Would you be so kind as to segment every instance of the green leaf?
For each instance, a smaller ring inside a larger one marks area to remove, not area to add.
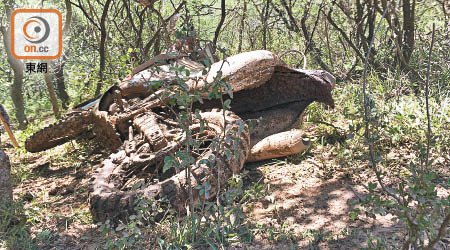
[[[250,120],[248,121],[249,131],[252,131],[253,129],[253,124],[252,120]]]
[[[223,74],[222,71],[218,71],[216,77],[217,80],[220,80],[221,79]]]
[[[163,172],[164,173],[172,167],[172,163],[166,163],[165,165],[164,163]]]
[[[231,159],[231,157],[232,155],[230,150],[228,149],[226,149],[225,152],[226,158],[227,160]]]
[[[115,231],[120,231],[124,229],[125,228],[127,227],[123,224],[120,224],[120,225],[116,227]]]
[[[224,107],[226,110],[230,110],[230,107],[231,101],[232,100],[228,99],[224,101]]]
[[[229,89],[228,87],[227,94],[231,97],[229,98],[233,98],[233,91],[231,86]]]
[[[182,38],[182,34],[178,29],[176,32],[175,30],[175,35],[177,39],[178,39]]]
[[[163,173],[164,173],[172,167],[173,167],[174,162],[175,158],[174,156],[166,156],[164,159]]]
[[[240,122],[239,125],[239,129],[237,134],[239,135],[244,131],[245,127],[245,123],[244,122]]]
[[[207,59],[203,59],[202,61],[204,65],[207,65],[205,66],[209,68],[211,65],[210,61]],[[206,68],[204,71],[205,72],[207,72]]]
[[[203,159],[199,161],[198,164],[200,165],[204,164],[208,164],[209,162],[209,160],[207,159]]]

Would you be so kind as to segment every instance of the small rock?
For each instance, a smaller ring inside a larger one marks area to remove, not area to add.
[[[291,225],[294,224],[295,224],[296,220],[296,218],[292,216],[290,216],[286,218],[286,222]]]

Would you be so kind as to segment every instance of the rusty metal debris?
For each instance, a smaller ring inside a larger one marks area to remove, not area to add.
[[[190,91],[199,90],[212,83],[220,71],[223,80],[232,85],[233,97],[230,110],[224,113],[220,110],[221,102],[217,99],[208,99],[205,92],[203,103],[194,103],[194,108],[201,110],[200,115],[207,122],[206,131],[199,130],[200,123],[196,117],[191,118],[197,122],[191,128],[193,135],[206,139],[217,137],[224,133],[238,133],[239,143],[226,142],[223,148],[237,147],[240,153],[239,159],[223,157],[224,151],[218,152],[205,145],[197,152],[193,152],[197,160],[192,167],[193,176],[190,181],[194,186],[200,185],[206,181],[213,185],[219,181],[223,184],[232,174],[240,171],[245,161],[256,161],[284,156],[301,152],[309,146],[300,130],[295,129],[298,119],[309,104],[315,101],[334,107],[334,103],[331,94],[336,79],[328,72],[317,70],[301,70],[291,68],[272,52],[260,50],[239,54],[213,64],[206,75],[202,73],[205,68],[202,64],[189,59],[187,55],[164,55],[154,59],[135,70],[134,75],[126,78],[118,87],[113,86],[98,100],[90,100],[68,114],[59,122],[36,133],[26,141],[26,149],[31,152],[38,152],[55,146],[84,135],[95,136],[99,142],[114,153],[104,161],[92,180],[90,198],[91,211],[95,220],[102,221],[108,219],[125,218],[132,210],[134,198],[139,194],[149,197],[166,197],[177,210],[183,210],[187,197],[186,191],[187,179],[185,171],[166,173],[161,172],[164,158],[181,150],[185,139],[173,116],[165,104],[169,97],[163,95],[164,89],[154,90],[150,87],[154,80],[176,81],[178,73],[171,69],[167,63],[173,63],[190,69],[190,76],[186,83]],[[217,181],[217,168],[209,169],[201,160],[214,155],[223,176]],[[145,183],[143,188],[135,190],[137,183]],[[252,121],[252,130],[242,123]],[[211,197],[217,191],[212,186]],[[227,120],[228,125],[224,127],[223,119]]]

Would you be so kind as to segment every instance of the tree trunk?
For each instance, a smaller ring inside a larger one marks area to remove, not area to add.
[[[415,40],[414,36],[415,32],[414,24],[415,18],[415,5],[416,1],[414,0],[404,0],[403,3],[403,26],[404,44],[402,49],[402,53],[406,61],[406,63],[409,63],[411,56],[412,53],[414,49]]]
[[[18,120],[20,128],[26,128],[27,120],[24,112],[25,108],[24,109],[23,86],[24,68],[23,63],[19,60],[13,57],[11,52],[10,35],[11,34],[10,27],[6,28],[7,27],[0,26],[0,31],[2,34],[5,51],[7,55],[7,59],[10,65],[14,72],[14,78],[13,83],[11,86],[11,97],[14,104],[15,108],[16,119]],[[6,15],[10,16],[9,10]]]
[[[226,14],[225,4],[225,0],[221,0],[221,18],[215,31],[214,39],[213,40],[213,44],[216,49],[217,47],[217,42],[220,32],[222,26],[225,20]]]
[[[372,4],[372,1],[369,1],[368,10],[368,22],[367,20],[368,26],[368,35],[366,41],[366,42],[368,45],[370,40],[371,41],[373,36],[374,36],[376,20],[377,13],[376,10],[378,7],[378,0],[374,0]],[[372,50],[371,54],[374,54]],[[365,50],[366,52],[368,51],[366,50]]]
[[[0,151],[0,204],[5,204],[3,203],[11,202],[13,198],[12,191],[11,176],[10,172],[11,168],[9,159],[7,155],[1,150]]]
[[[243,33],[245,22],[247,8],[247,4],[246,0],[244,0],[243,3],[243,9],[242,16],[240,21],[240,25],[238,47],[238,52],[241,53],[242,51],[242,45]]]
[[[262,43],[264,51],[265,50],[267,50],[267,38],[268,22],[269,14],[270,0],[267,0],[264,9],[264,13],[262,22],[263,24],[263,39]]]
[[[64,73],[65,57],[64,56],[59,64],[60,65],[56,65],[55,73],[54,74],[56,78],[56,82],[57,94],[61,101],[64,109],[68,109],[70,100],[70,98],[66,90],[64,75]]]
[[[66,55],[63,55],[61,59],[57,62],[55,66],[56,68],[54,74],[56,78],[56,82],[57,94],[60,99],[62,103],[63,108],[66,109],[68,108],[70,100],[70,98],[66,90],[66,88],[64,80],[64,67],[66,59]],[[72,18],[73,13],[72,8],[70,1],[71,0],[65,0],[66,12],[66,18],[64,26],[62,32],[63,38],[66,36],[70,29]]]
[[[50,73],[44,73],[44,79],[49,93],[50,101],[52,105],[53,111],[56,118],[59,118],[60,116],[59,108],[57,99],[52,82],[51,81]]]
[[[18,120],[19,124],[19,128],[23,129],[26,128],[27,124],[27,119],[25,115],[24,101],[23,94],[23,66],[21,63],[16,66],[14,66],[10,63],[13,69],[14,73],[14,79],[13,83],[11,87],[11,97],[14,104],[15,110],[16,119]]]
[[[102,85],[103,87],[103,82],[105,66],[106,57],[105,53],[106,41],[107,37],[106,24],[106,20],[110,4],[111,4],[111,0],[107,0],[104,6],[104,7],[100,23],[100,28],[101,34],[99,50],[100,56],[99,80],[98,80],[95,92],[95,96],[99,95],[101,91]]]
[[[361,0],[357,0],[356,3],[356,10],[355,21],[357,24],[357,28],[356,45],[360,47],[363,46],[365,51],[367,51],[367,44],[365,39],[363,26],[364,24],[362,21],[364,13],[364,8],[362,4],[361,5]]]
[[[161,52],[160,44],[161,40],[161,37],[158,33],[156,37],[157,38],[155,38],[153,55],[156,56],[160,54]]]

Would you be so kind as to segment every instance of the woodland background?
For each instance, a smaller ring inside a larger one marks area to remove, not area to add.
[[[219,56],[224,57],[246,51],[264,49],[279,53],[293,49],[305,52],[308,69],[325,69],[338,79],[333,94],[337,108],[330,110],[316,104],[310,105],[303,127],[314,141],[311,149],[302,154],[246,167],[239,190],[251,197],[225,206],[240,206],[244,216],[227,237],[214,238],[206,227],[199,231],[205,237],[197,237],[184,223],[171,221],[159,225],[153,238],[135,232],[136,225],[124,236],[123,229],[93,226],[84,200],[87,192],[85,182],[74,183],[66,175],[81,170],[87,180],[97,159],[92,144],[81,142],[72,142],[46,153],[30,154],[21,149],[7,149],[12,165],[18,223],[14,230],[1,227],[7,215],[0,220],[0,235],[5,245],[11,248],[78,246],[87,247],[108,243],[110,248],[132,248],[133,244],[155,244],[162,248],[247,246],[317,248],[415,248],[445,245],[450,218],[449,199],[450,133],[450,2],[443,0],[354,0],[350,1],[260,0],[238,0],[184,1],[174,0],[140,1],[116,0],[15,1],[3,0],[0,4],[0,29],[3,41],[0,45],[0,100],[11,116],[15,133],[21,146],[29,135],[56,119],[73,106],[97,95],[125,77],[138,65],[167,50],[176,41],[172,31],[193,26],[197,38],[203,43],[210,41],[223,51]],[[62,12],[64,21],[63,56],[49,63],[51,70],[46,74],[26,74],[23,63],[9,54],[9,15],[15,8],[56,8]],[[339,191],[334,198],[345,207],[315,206],[310,204],[327,202],[332,191]],[[344,210],[319,228],[304,226],[334,215],[333,209]],[[67,193],[47,194],[54,188],[49,181],[71,188]],[[302,67],[302,57],[283,57],[292,66]],[[302,194],[285,199],[290,191]],[[241,228],[247,228],[247,237],[241,237]],[[392,218],[395,224],[382,224]],[[387,183],[388,188],[380,187],[380,183]],[[282,183],[294,186],[290,190]]]

